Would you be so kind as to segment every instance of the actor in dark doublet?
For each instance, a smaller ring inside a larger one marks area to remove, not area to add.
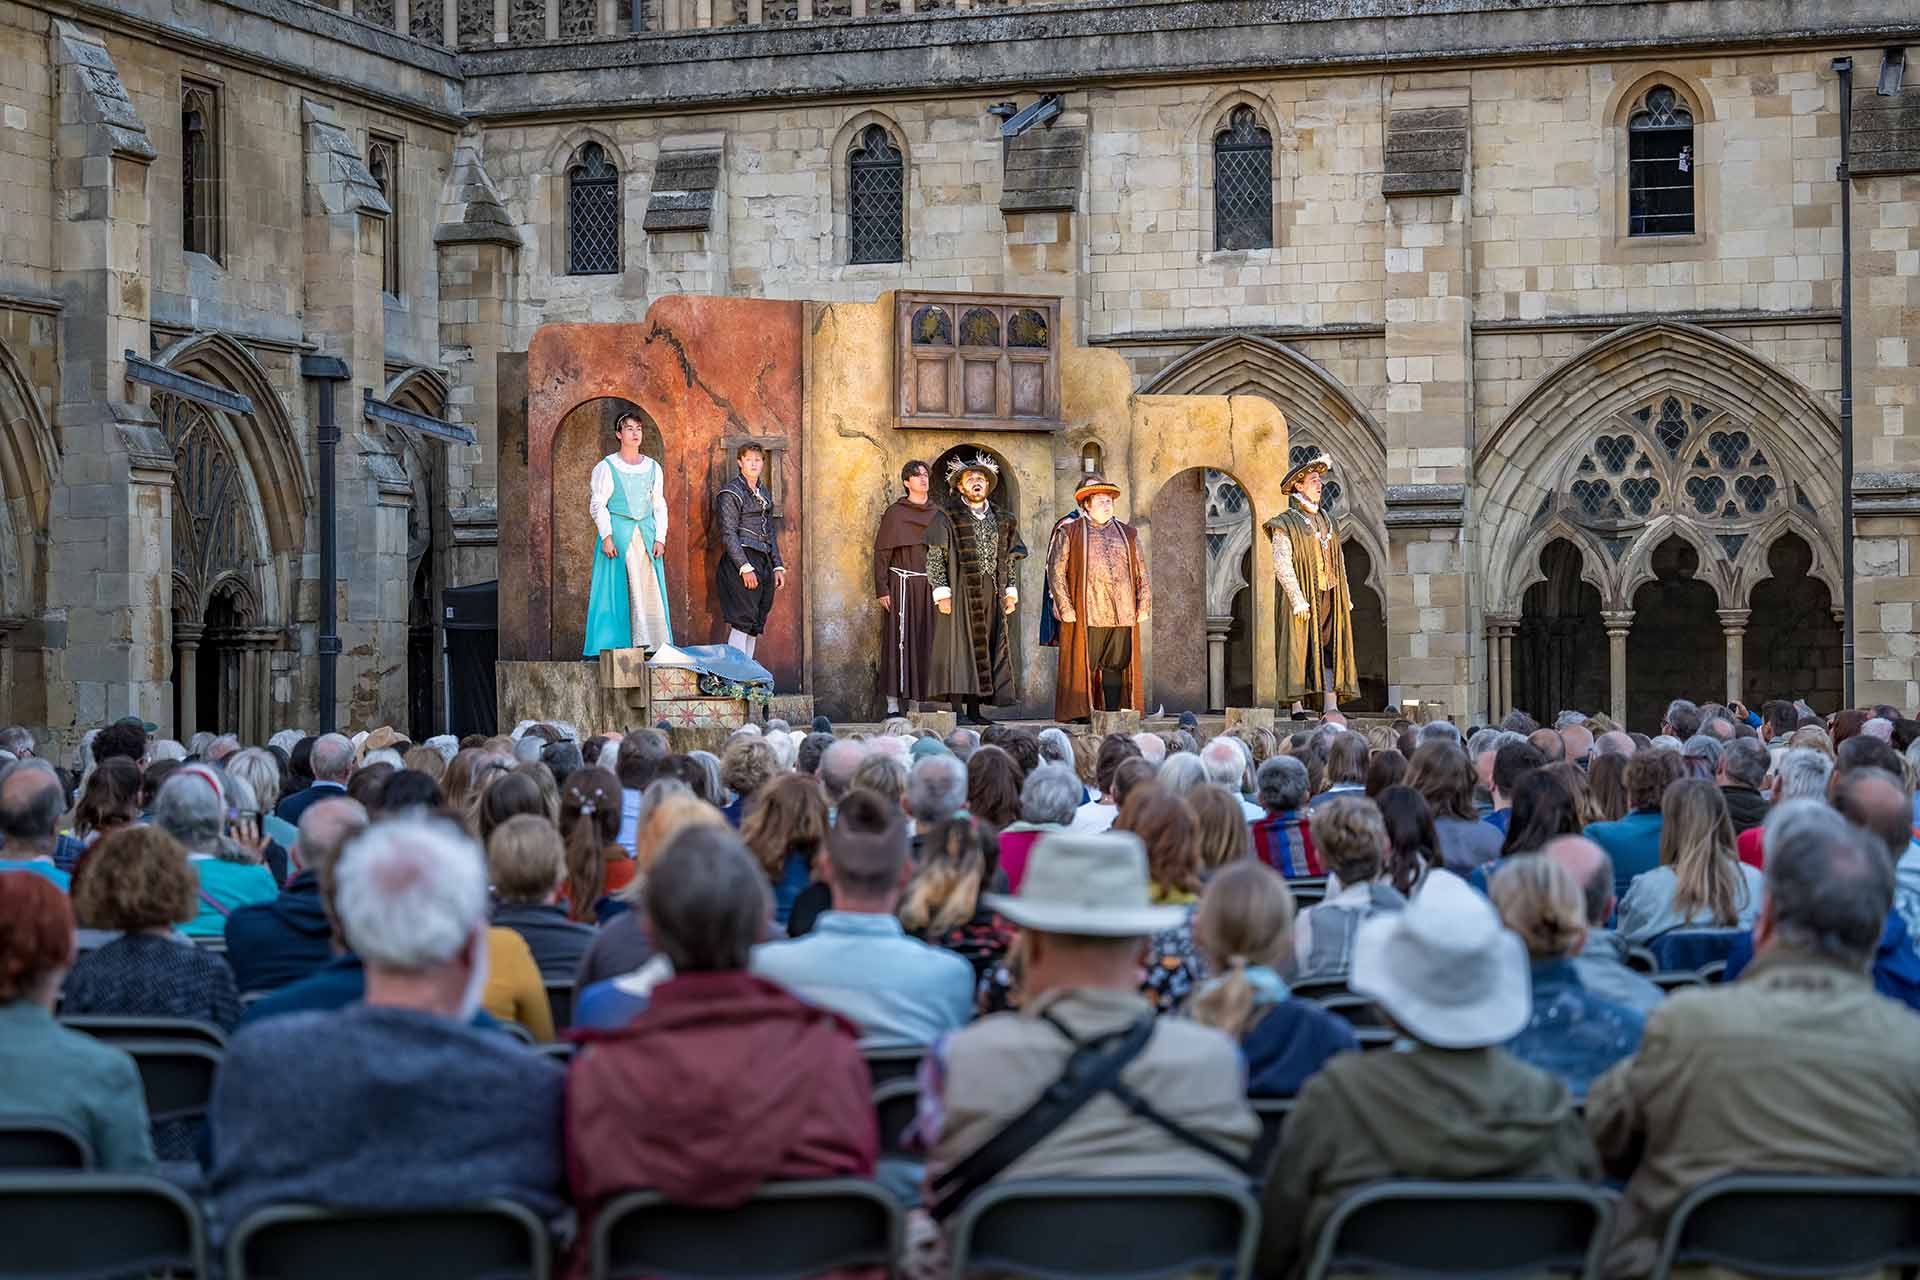
[[[713,500],[723,554],[715,575],[722,613],[730,629],[725,642],[752,657],[774,602],[774,593],[784,585],[785,572],[773,527],[772,502],[769,489],[759,481],[767,459],[762,447],[749,443],[736,450],[737,475],[729,479]]]
[[[874,581],[876,600],[887,613],[880,665],[880,687],[889,714],[912,709],[912,703],[928,698],[928,678],[933,632],[932,588],[927,574],[926,530],[938,510],[930,495],[931,469],[925,461],[913,460],[902,466],[901,479],[906,494],[886,508],[876,534],[874,546]]]
[[[948,463],[949,481],[955,492],[929,523],[926,534],[927,564],[935,610],[928,688],[932,697],[951,701],[969,723],[986,723],[979,710],[983,701],[1001,707],[1017,701],[1017,683],[1012,660],[1012,619],[1018,600],[1018,561],[1027,555],[1011,514],[994,506],[988,498],[998,481],[998,464],[983,455]]]
[[[1074,493],[1083,518],[1058,523],[1049,553],[1048,574],[1051,605],[1059,621],[1055,718],[1063,722],[1088,721],[1092,710],[1142,709],[1139,625],[1150,616],[1151,592],[1135,529],[1113,516],[1119,488],[1097,475],[1089,475]]]

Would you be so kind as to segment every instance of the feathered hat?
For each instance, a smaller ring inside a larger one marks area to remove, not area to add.
[[[1304,459],[1285,474],[1280,486],[1280,492],[1284,495],[1290,493],[1296,484],[1308,474],[1314,472],[1326,473],[1332,469],[1332,459],[1322,451],[1316,450],[1312,455]]]
[[[946,478],[950,487],[957,488],[962,477],[969,471],[978,471],[988,477],[990,493],[997,488],[1000,472],[998,463],[986,455],[977,452],[971,459],[958,455],[948,461],[946,467]]]

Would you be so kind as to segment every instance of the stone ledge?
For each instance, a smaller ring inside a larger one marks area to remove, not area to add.
[[[1032,130],[1013,139],[1005,149],[1003,191],[999,206],[1003,212],[1077,211],[1087,130],[1076,127],[1061,127],[1044,130]]]
[[[718,148],[682,151],[663,151],[657,162],[642,225],[646,232],[687,231],[705,232],[710,229],[723,160],[723,153]]]
[[[1465,524],[1467,489],[1466,484],[1405,484],[1387,486],[1385,497],[1386,513],[1384,522],[1388,527],[1411,528],[1457,527]]]
[[[1920,472],[1855,472],[1853,485],[1854,498],[1853,509],[1856,518],[1869,515],[1920,515]]]

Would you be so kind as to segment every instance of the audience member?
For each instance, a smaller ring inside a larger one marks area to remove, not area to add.
[[[1004,873],[1008,892],[1017,892],[1033,845],[1047,833],[1066,830],[1073,821],[1083,790],[1077,777],[1067,765],[1044,764],[1028,774],[1021,788],[1019,819],[1001,829],[998,836],[999,866]]]
[[[449,823],[410,818],[388,820],[353,839],[333,867],[336,906],[346,940],[365,965],[365,1002],[335,1012],[290,1014],[245,1026],[228,1047],[209,1110],[211,1194],[221,1221],[231,1227],[257,1207],[286,1202],[388,1210],[456,1205],[491,1196],[514,1200],[549,1218],[563,1208],[565,1180],[561,1123],[565,1072],[503,1034],[470,1026],[485,983],[488,926],[486,873],[481,851]],[[298,1123],[290,1122],[289,1099],[297,1100]]]
[[[909,771],[905,752],[895,754],[889,750],[873,750],[863,759],[853,775],[852,788],[870,791],[885,798],[898,810],[903,811]]]
[[[131,760],[116,757],[96,767],[88,776],[74,814],[74,836],[89,847],[103,836],[138,821],[141,811],[141,772]]]
[[[281,792],[281,773],[279,763],[269,751],[257,747],[232,752],[224,762],[227,775],[251,788],[254,802],[251,807],[261,824],[262,834],[266,834],[266,819],[274,816]],[[269,835],[262,850],[262,860],[274,877],[277,887],[283,887],[289,875],[288,850],[282,842]]]
[[[1519,940],[1502,927],[1491,906],[1457,877],[1440,871],[1405,911],[1368,920],[1354,949],[1351,987],[1372,998],[1387,1022],[1403,1035],[1396,1051],[1337,1055],[1307,1082],[1283,1132],[1273,1174],[1264,1189],[1259,1275],[1288,1276],[1341,1198],[1366,1184],[1386,1179],[1592,1179],[1597,1171],[1593,1150],[1564,1082],[1499,1048],[1526,1027],[1530,1014],[1527,953]]]
[[[822,871],[832,897],[832,909],[821,914],[807,937],[765,943],[754,950],[752,972],[781,984],[799,996],[850,1018],[866,1038],[892,1043],[925,1044],[966,1022],[972,1010],[974,975],[971,966],[956,955],[906,936],[895,911],[911,870],[905,822],[896,821],[882,833],[862,832],[837,825],[826,837]]]
[[[1070,827],[1076,832],[1095,833],[1109,829],[1117,816],[1119,801],[1116,795],[1116,778],[1121,766],[1131,760],[1143,759],[1140,749],[1132,739],[1121,735],[1109,735],[1101,741],[1096,755],[1095,784],[1098,794],[1091,800],[1080,806]]]
[[[0,846],[0,872],[23,871],[41,875],[63,891],[70,889],[71,874],[56,865],[57,827],[66,806],[66,796],[57,772],[42,759],[32,758],[0,767],[0,834],[5,840]]]
[[[1490,895],[1504,925],[1524,941],[1531,964],[1531,1015],[1524,1029],[1505,1045],[1514,1056],[1562,1079],[1577,1100],[1584,1097],[1593,1078],[1637,1049],[1644,1028],[1641,1013],[1607,1000],[1586,989],[1573,960],[1583,949],[1588,929],[1581,888],[1556,859],[1537,855],[1509,860],[1492,878]]]
[[[1312,1001],[1293,996],[1281,974],[1293,966],[1294,901],[1283,877],[1264,864],[1249,860],[1230,864],[1210,881],[1194,918],[1194,938],[1214,976],[1196,990],[1186,1006],[1193,1021],[1222,1030],[1239,1042],[1246,1067],[1249,1097],[1292,1097],[1332,1055],[1359,1047],[1350,1023]]]
[[[1825,800],[1834,769],[1833,757],[1811,748],[1784,748],[1767,775],[1765,796],[1770,811],[1786,800],[1798,798]],[[1739,834],[1736,842],[1741,862],[1758,869],[1764,868],[1764,824]]]
[[[1023,777],[1012,756],[999,746],[984,745],[971,756],[966,766],[968,776],[967,808],[974,816],[991,825],[999,832],[1020,818]]]
[[[1494,809],[1483,819],[1504,834],[1509,831],[1514,796],[1522,779],[1541,768],[1546,762],[1541,752],[1524,740],[1513,740],[1502,744],[1495,753],[1490,778],[1490,788]],[[1503,854],[1512,847],[1510,841],[1503,848]]]
[[[1575,797],[1562,780],[1549,768],[1538,768],[1521,775],[1511,791],[1502,790],[1502,798],[1510,801],[1509,817],[1500,857],[1505,859],[1522,854],[1538,853],[1555,836],[1582,833],[1582,817]]]
[[[1327,897],[1301,914],[1295,934],[1296,974],[1301,979],[1327,980],[1347,976],[1360,924],[1378,914],[1401,911],[1408,900],[1383,879],[1382,873],[1389,847],[1385,823],[1376,804],[1360,796],[1343,796],[1315,811],[1311,820],[1314,840],[1328,867]]]
[[[1669,705],[1665,713],[1661,727],[1662,733],[1674,737],[1682,743],[1699,733],[1703,718],[1700,708],[1694,703],[1685,699],[1674,699]]]
[[[936,1043],[921,1067],[920,1137],[929,1145],[926,1197],[935,1221],[944,1221],[974,1192],[1001,1177],[1247,1177],[1245,1161],[1259,1128],[1246,1104],[1243,1062],[1230,1039],[1217,1030],[1180,1019],[1157,1018],[1139,991],[1138,964],[1144,939],[1183,920],[1184,910],[1150,903],[1146,849],[1128,833],[1051,834],[1037,845],[1019,895],[988,897],[988,905],[1022,929],[1025,1004],[1020,1012],[988,1015]],[[1090,1096],[1071,1109],[1046,1135],[1022,1150],[1009,1150],[993,1140],[1097,1053],[1123,1053],[1116,1077],[1156,1113],[1151,1123],[1115,1096]]]
[[[576,1272],[592,1237],[594,1216],[607,1201],[626,1190],[652,1190],[689,1207],[735,1207],[769,1181],[873,1176],[879,1148],[869,1073],[856,1044],[857,1028],[747,971],[749,956],[772,907],[766,876],[731,831],[704,830],[677,841],[652,864],[644,909],[651,933],[673,972],[652,989],[646,1008],[621,1028],[583,1033],[588,1048],[570,1072],[566,1103],[568,1179],[580,1218]]]
[[[1559,727],[1558,732],[1562,743],[1560,759],[1584,766],[1590,760],[1596,737],[1582,722]]]
[[[1769,753],[1758,739],[1735,738],[1723,747],[1716,780],[1726,801],[1736,837],[1762,825],[1769,803],[1759,789],[1764,785],[1770,763]]]
[[[296,827],[307,807],[330,794],[344,794],[353,769],[354,749],[352,741],[341,734],[327,734],[315,739],[309,750],[307,765],[312,777],[311,785],[284,795],[275,812],[280,819]],[[296,765],[301,761],[297,747],[293,758]]]
[[[1565,743],[1556,729],[1542,728],[1528,735],[1526,741],[1541,755],[1543,764],[1552,764],[1566,759]]]
[[[1463,748],[1449,742],[1427,741],[1416,750],[1410,762],[1407,784],[1420,794],[1430,808],[1441,859],[1446,868],[1462,876],[1499,856],[1504,835],[1476,815],[1473,804],[1475,776],[1471,762]]]
[[[573,770],[561,795],[559,833],[563,839],[566,883],[565,912],[568,921],[578,924],[591,924],[599,919],[606,896],[624,889],[634,878],[636,865],[627,848],[619,844],[619,830],[624,814],[624,792],[617,775],[596,766]]]
[[[1309,787],[1308,768],[1292,755],[1272,755],[1262,762],[1256,774],[1257,798],[1265,816],[1250,826],[1252,849],[1257,859],[1288,879],[1322,875],[1325,869],[1315,848],[1306,809]]]
[[[996,870],[1004,867],[1005,843],[997,843],[991,827],[966,814],[958,814],[925,832],[923,853],[916,863],[897,912],[907,935],[962,956],[972,966],[977,980],[986,978],[1002,964],[1013,941],[1012,932],[984,902],[983,897],[994,883]],[[1062,766],[1044,765],[1034,771],[1036,776]]]
[[[144,767],[147,762],[151,729],[137,717],[126,717],[99,730],[91,744],[92,762],[96,765],[112,758],[125,758],[133,761],[137,766]]]
[[[1911,1066],[1920,1056],[1920,1018],[1876,994],[1866,974],[1892,902],[1893,876],[1884,853],[1869,837],[1812,801],[1786,801],[1770,816],[1764,904],[1754,930],[1757,958],[1740,982],[1707,990],[1674,992],[1650,1017],[1641,1051],[1594,1082],[1586,1116],[1610,1176],[1626,1180],[1608,1275],[1648,1275],[1671,1209],[1692,1190],[1722,1175],[1753,1171],[1872,1176],[1911,1169],[1920,1139],[1920,1083]]]
[[[1342,731],[1334,736],[1328,750],[1326,763],[1325,788],[1312,796],[1308,803],[1309,812],[1315,811],[1335,798],[1349,793],[1364,794],[1370,747],[1364,735]]]
[[[225,792],[218,776],[208,766],[188,765],[177,772],[163,785],[154,807],[154,823],[185,847],[198,880],[199,913],[183,927],[188,937],[223,937],[226,921],[235,909],[248,904],[273,900],[279,894],[270,872],[226,836],[227,813]]]
[[[1198,754],[1209,780],[1223,789],[1242,809],[1242,825],[1263,819],[1265,812],[1259,805],[1246,799],[1244,795],[1250,774],[1251,752],[1245,743],[1232,736],[1222,735],[1207,742]]]
[[[1155,771],[1155,782],[1160,788],[1170,794],[1183,799],[1196,787],[1208,785],[1208,773],[1196,752],[1172,751]]]
[[[1624,776],[1631,756],[1616,753],[1596,754],[1589,761],[1588,780],[1591,810],[1594,815],[1592,822],[1614,822],[1625,816],[1630,809]]]
[[[836,806],[851,788],[853,776],[867,752],[866,744],[849,739],[840,739],[832,742],[821,751],[816,772],[830,809]]]
[[[1582,985],[1596,997],[1631,1009],[1643,1017],[1665,996],[1661,988],[1627,964],[1628,944],[1608,924],[1616,910],[1612,865],[1599,845],[1585,836],[1560,836],[1548,842],[1542,853],[1562,867],[1581,892],[1586,930],[1585,943],[1571,960]]]
[[[1444,866],[1430,808],[1418,792],[1404,785],[1386,787],[1373,800],[1381,814],[1388,839],[1388,850],[1383,877],[1403,898],[1412,898],[1429,872]]]
[[[1224,787],[1208,783],[1196,789],[1185,798],[1195,823],[1195,846],[1203,883],[1224,866],[1246,857],[1250,850],[1249,829],[1241,801]]]
[[[1762,873],[1739,862],[1725,800],[1710,779],[1688,778],[1674,782],[1663,795],[1659,866],[1637,876],[1619,906],[1619,934],[1630,944],[1643,944],[1674,929],[1699,928],[1742,929],[1751,927],[1761,905]]]
[[[1681,758],[1686,777],[1717,780],[1723,749],[1719,739],[1706,733],[1700,733],[1684,741],[1681,746]]]
[[[1669,786],[1684,776],[1678,753],[1662,749],[1636,752],[1629,762],[1624,778],[1630,808],[1628,814],[1619,820],[1593,824],[1584,832],[1605,850],[1613,866],[1616,898],[1624,900],[1634,878],[1661,865],[1662,800]]]
[[[721,756],[721,782],[732,795],[723,810],[730,824],[738,828],[752,799],[781,769],[775,748],[763,737],[737,736],[729,741]]]
[[[240,993],[271,992],[316,974],[332,958],[335,930],[322,896],[322,884],[344,845],[368,826],[368,816],[363,807],[340,793],[307,806],[299,824],[297,840],[289,853],[290,879],[274,900],[236,907],[227,918],[224,933],[227,957]]]
[[[567,906],[568,872],[565,846],[553,825],[537,815],[520,814],[497,826],[485,849],[494,903],[492,925],[512,930],[526,943],[543,983],[571,982],[595,935],[593,926],[569,919]]]
[[[1130,739],[1142,758],[1156,768],[1164,762],[1168,753],[1166,741],[1157,734],[1142,732],[1132,734]]]
[[[11,1113],[45,1117],[65,1124],[86,1141],[96,1173],[147,1174],[157,1170],[141,1077],[128,1054],[92,1036],[62,1027],[52,1015],[74,956],[75,919],[66,895],[48,877],[21,871],[0,871],[0,1096]]]
[[[743,842],[760,862],[772,886],[775,924],[785,926],[796,900],[812,878],[816,854],[828,832],[827,803],[815,778],[803,773],[784,775],[766,784],[741,827]]]

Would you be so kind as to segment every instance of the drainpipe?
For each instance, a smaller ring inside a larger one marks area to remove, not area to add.
[[[351,379],[351,372],[343,360],[333,356],[307,355],[302,357],[302,376],[318,382],[318,415],[315,437],[317,446],[318,494],[320,514],[321,604],[320,631],[317,639],[319,698],[318,734],[334,733],[336,726],[337,660],[342,648],[338,632],[337,504],[336,499],[336,452],[340,437],[336,419],[336,383]]]
[[[1843,706],[1850,708],[1855,704],[1854,530],[1853,503],[1854,476],[1852,250],[1851,201],[1851,108],[1853,64],[1851,57],[1837,57],[1831,65],[1839,80],[1841,150],[1837,173],[1840,184],[1842,235],[1842,269],[1840,315],[1841,341],[1840,441],[1841,503],[1841,565],[1843,629]]]

